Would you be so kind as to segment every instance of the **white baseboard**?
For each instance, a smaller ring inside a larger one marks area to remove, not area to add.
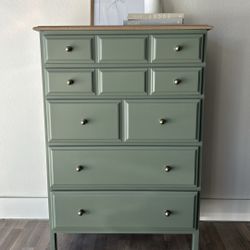
[[[250,221],[250,200],[231,200],[209,199],[201,199],[200,218],[200,220],[205,221]]]
[[[48,199],[45,197],[0,197],[0,218],[4,218],[8,219],[12,218],[14,219],[18,218],[23,219],[48,219]]]
[[[250,200],[229,200],[207,199],[201,199],[201,208],[200,219],[203,221],[250,221]],[[48,202],[46,197],[0,197],[0,218],[7,218],[40,219],[48,219]]]

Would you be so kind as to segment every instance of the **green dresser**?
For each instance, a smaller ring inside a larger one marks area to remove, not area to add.
[[[207,31],[212,27],[204,25],[188,26],[181,26],[129,27],[90,27],[84,26],[62,27],[48,27],[42,26],[33,28],[40,31],[44,98],[48,175],[49,205],[51,236],[51,249],[57,249],[57,233],[105,233],[192,234],[192,250],[198,250],[199,238],[199,203],[202,138],[203,83],[204,75],[206,39]]]

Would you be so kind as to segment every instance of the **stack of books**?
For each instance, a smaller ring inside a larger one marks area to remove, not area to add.
[[[124,25],[174,25],[183,24],[184,22],[184,14],[182,13],[154,13],[152,14],[128,14],[128,20],[126,20],[124,21]]]

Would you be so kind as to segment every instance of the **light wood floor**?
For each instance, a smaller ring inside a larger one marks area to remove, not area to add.
[[[143,250],[189,250],[191,243],[191,237],[187,235],[182,236],[168,235],[63,235],[59,234],[59,249],[62,250]],[[0,250],[42,250],[49,249],[49,229],[47,221],[31,220],[0,220]],[[200,225],[200,250],[250,250],[250,223],[230,223],[216,222],[212,223],[208,222],[202,222]]]

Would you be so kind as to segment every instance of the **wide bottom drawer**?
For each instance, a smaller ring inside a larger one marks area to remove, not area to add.
[[[53,227],[56,230],[94,233],[101,232],[107,233],[112,232],[147,233],[152,232],[162,232],[170,230],[191,230],[195,225],[196,220],[195,213],[197,205],[197,192],[148,192],[144,191],[130,192],[125,191],[121,192],[100,192],[88,191],[86,192],[53,192],[51,196],[52,201]]]

